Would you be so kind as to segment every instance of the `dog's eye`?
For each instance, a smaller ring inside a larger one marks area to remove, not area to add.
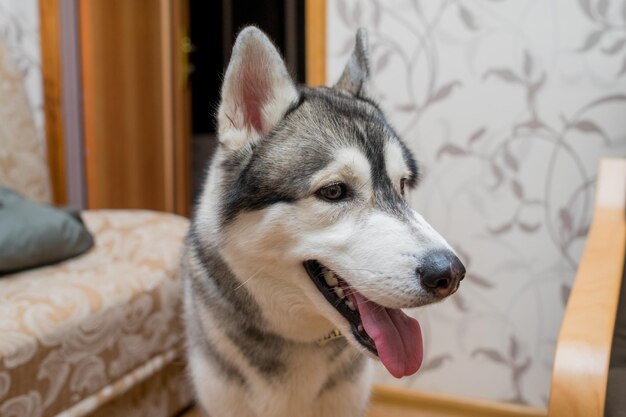
[[[321,188],[317,191],[317,195],[321,198],[328,201],[337,201],[346,198],[348,194],[348,190],[346,185],[342,183],[334,183]]]
[[[406,178],[402,178],[400,183],[400,187],[401,195],[404,196],[405,194],[405,187],[407,179]]]

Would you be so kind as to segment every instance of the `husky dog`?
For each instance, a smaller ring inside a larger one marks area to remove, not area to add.
[[[239,34],[224,78],[218,115],[219,141],[189,233],[183,258],[185,320],[188,339],[188,365],[197,398],[206,415],[213,417],[347,417],[364,415],[372,378],[368,357],[379,360],[395,378],[416,373],[422,361],[422,338],[419,324],[400,310],[439,301],[457,290],[466,270],[446,241],[404,200],[405,190],[415,186],[419,175],[413,156],[367,93],[369,72],[366,32],[358,31],[354,53],[334,88],[296,87],[272,42],[258,28],[248,27]]]

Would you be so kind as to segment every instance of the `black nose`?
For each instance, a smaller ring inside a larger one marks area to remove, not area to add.
[[[453,252],[446,250],[438,250],[427,254],[422,264],[417,270],[417,274],[422,286],[439,297],[445,297],[456,291],[461,280],[464,278],[466,270],[463,264]]]

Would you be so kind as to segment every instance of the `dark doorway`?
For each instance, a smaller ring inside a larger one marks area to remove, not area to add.
[[[190,77],[192,101],[191,107],[192,143],[192,182],[193,198],[195,202],[210,159],[217,143],[215,114],[219,103],[219,96],[222,78],[230,57],[231,49],[237,34],[244,27],[252,24],[263,30],[274,42],[285,58],[287,65],[295,80],[300,83],[304,83],[304,0],[224,0],[220,1],[190,0],[190,36],[193,47],[190,57],[191,72]]]

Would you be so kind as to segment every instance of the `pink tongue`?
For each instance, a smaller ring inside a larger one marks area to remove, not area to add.
[[[375,344],[380,360],[390,373],[397,378],[414,374],[420,367],[423,357],[423,349],[421,329],[417,320],[408,316],[399,309],[391,309],[385,308],[364,298],[361,294],[353,290],[350,294],[355,298],[364,328]]]

